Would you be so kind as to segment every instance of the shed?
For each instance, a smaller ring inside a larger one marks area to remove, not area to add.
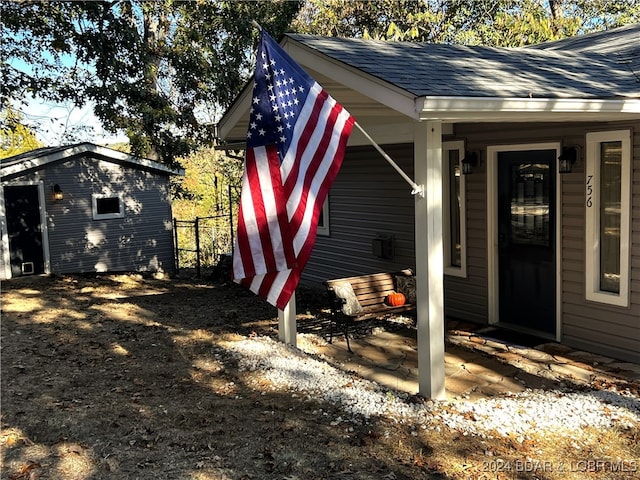
[[[444,395],[443,346],[445,317],[514,330],[627,361],[640,362],[640,41],[640,24],[526,48],[493,48],[335,38],[288,34],[279,42],[299,64],[342,104],[414,181],[425,186],[425,197],[411,196],[410,189],[359,132],[352,134],[342,168],[330,191],[314,249],[302,279],[319,283],[323,280],[413,267],[417,276],[420,392],[432,397]],[[219,122],[219,135],[229,142],[242,142],[246,132],[251,89],[249,84]],[[381,239],[391,244],[385,256],[371,246]]]
[[[10,278],[24,275],[105,272],[173,272],[175,263],[170,195],[170,176],[184,174],[162,164],[90,143],[83,143],[66,146],[41,148],[0,161],[1,175],[0,216],[1,235],[0,250],[0,278]]]

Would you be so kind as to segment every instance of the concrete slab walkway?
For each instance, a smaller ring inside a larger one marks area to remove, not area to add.
[[[556,343],[542,343],[532,346],[525,346],[492,337],[492,330],[448,321],[446,336],[445,356],[446,388],[447,398],[479,399],[507,393],[518,393],[528,389],[548,389],[571,386],[604,389],[629,390],[637,395],[640,390],[640,365],[622,362],[606,357],[572,349]],[[410,326],[390,324],[390,328],[379,326],[368,331],[354,334],[350,341],[353,353],[349,353],[343,336],[336,337],[331,344],[315,345],[315,352],[341,368],[390,388],[413,394],[418,393],[418,375],[416,330]]]

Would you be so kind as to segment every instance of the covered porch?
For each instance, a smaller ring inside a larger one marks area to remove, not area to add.
[[[597,389],[612,389],[636,392],[640,389],[640,365],[621,361],[519,333],[490,327],[485,327],[447,318],[445,330],[445,352],[444,359],[446,400],[459,399],[479,400],[493,397],[521,393],[527,390],[589,387]],[[412,395],[419,391],[417,332],[412,318],[402,316],[395,319],[365,321],[356,327],[349,338],[353,353],[349,352],[343,336],[336,336],[330,344],[326,335],[328,327],[301,314],[298,321],[298,347],[308,353],[319,355],[335,366],[391,389]]]

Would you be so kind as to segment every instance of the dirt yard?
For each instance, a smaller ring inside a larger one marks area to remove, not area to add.
[[[334,421],[343,414],[338,406],[269,385],[257,371],[241,370],[226,346],[249,336],[277,336],[277,311],[239,287],[185,279],[155,279],[132,275],[103,276],[33,277],[2,282],[2,417],[0,478],[13,480],[60,479],[150,479],[237,480],[260,479],[483,479],[638,478],[640,463],[639,431],[633,428],[587,429],[579,439],[554,431],[533,441],[502,437],[490,439],[471,436],[446,428],[420,430],[381,416],[363,424]],[[323,318],[312,293],[298,295],[310,323]],[[587,459],[612,459],[602,467],[595,464],[560,472],[557,465],[578,466]],[[548,469],[533,468],[532,458],[549,460]],[[506,470],[504,461],[524,468]]]

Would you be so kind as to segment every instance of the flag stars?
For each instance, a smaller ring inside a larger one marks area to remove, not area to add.
[[[256,92],[263,92],[260,94],[254,93],[251,101],[250,120],[247,136],[249,142],[268,144],[273,143],[283,146],[287,144],[290,131],[294,128],[299,110],[303,100],[302,96],[305,89],[300,85],[301,80],[295,77],[295,72],[284,68],[278,68],[279,57],[274,58],[269,54],[263,55],[256,76]]]

